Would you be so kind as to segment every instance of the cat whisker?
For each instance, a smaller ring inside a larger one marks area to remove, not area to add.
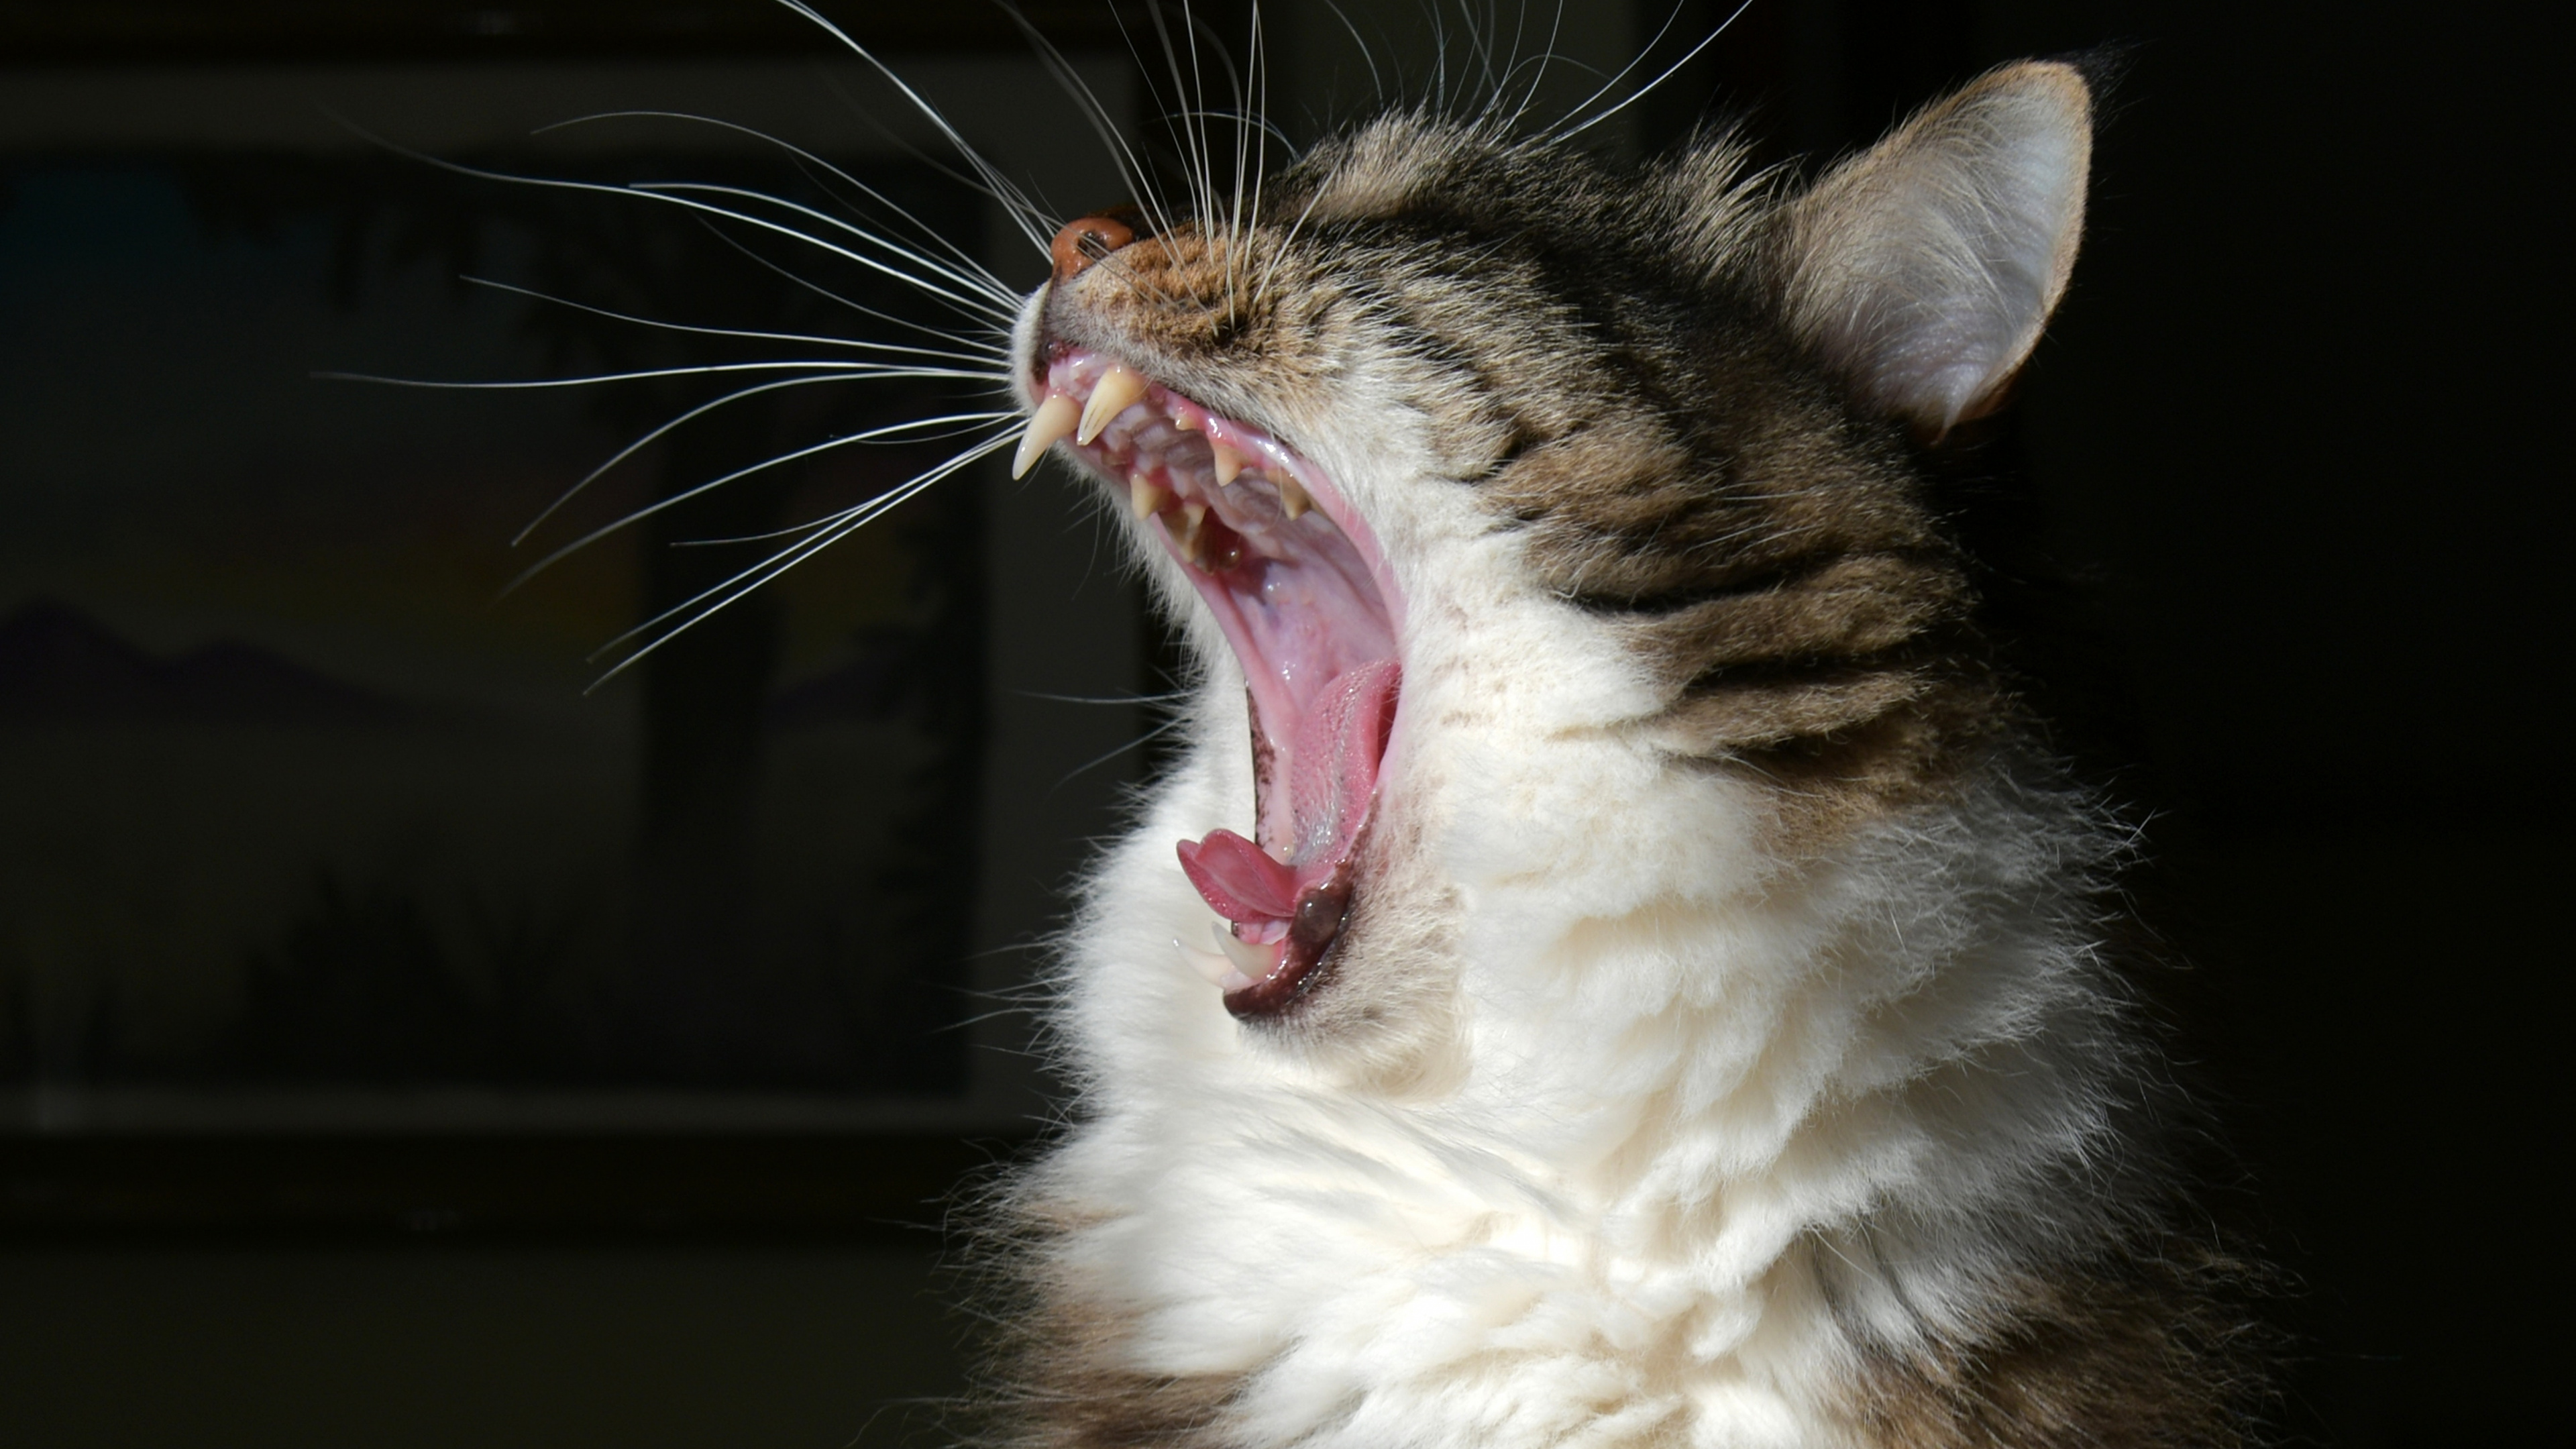
[[[1039,214],[1024,192],[1005,177],[955,130],[950,122],[896,72],[844,30],[802,0],[778,0],[782,4],[822,29],[872,68],[937,129],[940,134],[996,194],[1016,199],[1017,205],[1005,204],[1019,230],[1040,253],[1048,252],[1052,233],[1035,227],[1028,218]]]
[[[798,542],[718,584],[620,634],[589,656],[595,660],[685,614],[687,619],[634,650],[594,681],[584,693],[595,691],[685,632],[751,591],[943,479],[1010,444],[1012,435],[1005,430],[851,509],[815,537]],[[800,456],[820,449],[809,449],[792,456]]]
[[[990,299],[960,297],[931,283],[836,244],[769,220],[662,190],[647,189],[650,183],[619,185],[511,173],[459,163],[391,143],[352,127],[357,133],[393,153],[452,174],[539,188],[645,199],[729,219],[795,239],[881,273],[980,316],[1007,325],[1016,312]],[[780,0],[793,5],[796,0]]]
[[[1145,7],[1172,82],[1175,106],[1166,108],[1162,120],[1182,153],[1184,173],[1194,214],[1203,221],[1213,215],[1212,179],[1203,127],[1173,124],[1176,118],[1186,120],[1192,99],[1204,96],[1204,84],[1193,84],[1201,73],[1197,41],[1198,26],[1187,0],[1182,0],[1183,29],[1190,38],[1189,75],[1185,76],[1176,46],[1159,4]],[[1135,51],[1135,40],[1129,35],[1131,53]],[[1143,55],[1136,55],[1142,69]]]
[[[765,256],[701,216],[698,221],[708,234],[772,273],[813,294],[867,318],[928,336],[957,348],[968,349],[991,358],[999,368],[1007,364],[1008,330],[987,320],[974,323],[981,331],[975,335],[951,331],[864,305],[827,288]]]
[[[879,377],[968,380],[992,380],[997,374],[980,370],[900,366],[896,364],[859,361],[808,359],[737,363],[690,365],[543,379],[469,381],[408,378],[333,370],[317,371],[310,375],[321,380],[366,382],[383,385],[449,390],[540,390],[669,377],[813,368],[847,375],[852,378]]]
[[[591,544],[671,508],[733,482],[791,462],[844,447],[901,436],[927,428],[961,422],[1015,420],[1016,413],[986,412],[908,421],[830,439],[773,456],[693,486],[631,512],[560,547],[528,567],[504,586],[500,593],[504,598],[550,567]]]
[[[678,120],[752,137],[820,170],[866,197],[869,202],[885,209],[976,276],[982,284],[998,296],[1015,297],[1016,293],[969,252],[898,204],[842,168],[801,147],[759,129],[712,117],[663,110],[623,110],[595,113],[536,128],[535,135],[576,125],[616,119],[665,119]]]
[[[1136,737],[1069,770],[1050,789],[1050,794],[1098,766],[1145,746],[1187,722],[1187,716],[1175,714]],[[1111,701],[1090,701],[1104,703]]]
[[[511,538],[511,547],[521,546],[537,529],[594,482],[649,445],[695,419],[734,402],[757,395],[788,388],[850,380],[840,374],[822,374],[777,380],[730,392],[696,406],[660,424],[631,441],[562,492]]]
[[[744,188],[691,182],[634,183],[635,190],[651,193],[695,193],[722,195],[765,202],[849,234],[928,271],[931,275],[997,303],[1015,303],[1018,295],[987,276],[962,271],[875,232],[797,202]]]
[[[679,323],[625,313],[494,279],[471,276],[461,278],[466,284],[522,297],[642,327],[690,334],[889,353],[965,364],[988,363],[1000,366],[1006,359],[998,348],[979,353],[959,352],[824,335],[759,331]]]
[[[1134,189],[1138,203],[1158,230],[1168,230],[1175,218],[1141,160],[1117,128],[1105,106],[1062,53],[1013,6],[1005,5],[1004,10],[1026,37],[1060,87],[1077,106],[1130,187]]]
[[[1753,0],[1742,0],[1723,22],[1657,76],[1608,109],[1569,127],[1563,122],[1545,138],[1548,144],[1561,144],[1622,111],[1656,89],[1715,42],[1749,9]],[[1682,13],[1677,5],[1649,44],[1605,84],[1566,114],[1567,123],[1608,93],[1637,68],[1669,32]]]
[[[854,116],[891,147],[958,187],[1003,207],[1013,217],[1014,227],[1025,237],[1050,233],[1055,222],[1037,200],[1015,188],[1006,192],[982,180],[978,175],[958,169],[886,125],[864,102],[851,95],[837,76],[824,76],[821,82],[844,102]]]
[[[695,191],[730,194],[775,204],[853,232],[867,241],[899,251],[893,244],[808,208],[745,189],[694,183],[634,183],[609,190],[656,200],[745,224],[799,241],[897,281],[976,316],[1007,320],[1013,309],[971,288],[964,295],[902,269],[798,228],[738,209],[701,201],[680,192]]]

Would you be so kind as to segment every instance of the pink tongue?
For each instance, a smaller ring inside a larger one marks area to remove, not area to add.
[[[1181,841],[1177,848],[1184,871],[1218,915],[1242,924],[1290,919],[1303,887],[1330,878],[1349,852],[1366,818],[1399,690],[1400,666],[1389,658],[1361,665],[1332,680],[1298,723],[1290,747],[1288,791],[1294,830],[1293,864],[1282,864],[1269,852],[1231,830],[1214,830],[1201,842]]]

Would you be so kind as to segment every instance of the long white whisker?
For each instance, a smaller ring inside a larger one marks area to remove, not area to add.
[[[470,275],[461,278],[466,284],[527,298],[613,320],[653,329],[749,340],[774,341],[887,353],[967,364],[985,362],[1000,365],[1006,360],[998,348],[984,353],[966,353],[823,335],[758,331],[679,323],[624,313],[505,282]]]
[[[1261,183],[1266,169],[1267,132],[1237,120],[1235,127],[1236,142],[1235,213],[1227,265],[1229,306],[1241,307],[1237,292],[1238,273],[1244,270],[1241,258],[1249,226],[1258,221]],[[1250,10],[1245,83],[1240,89],[1250,94],[1238,101],[1237,112],[1266,110],[1266,69],[1269,63],[1259,0],[1253,0]],[[1247,173],[1249,169],[1249,211],[1246,207]]]
[[[1014,5],[1006,4],[1002,7],[1034,49],[1059,86],[1074,101],[1097,136],[1158,231],[1170,229],[1175,217],[1140,157],[1117,128],[1105,105],[1055,44],[1036,29]]]
[[[318,371],[310,375],[321,380],[366,382],[384,385],[446,390],[538,390],[667,377],[810,368],[845,374],[855,378],[905,378],[991,381],[994,375],[990,371],[919,367],[861,361],[812,359],[764,362],[695,365],[559,378],[493,381],[456,381],[408,378],[340,371]]]
[[[973,174],[950,165],[885,124],[864,102],[851,95],[836,76],[825,76],[822,81],[849,108],[853,116],[902,153],[947,180],[1006,209],[1015,217],[1015,227],[1043,256],[1048,248],[1037,238],[1050,233],[1054,222],[1036,201],[1014,188],[1008,194]]]
[[[1615,105],[1570,128],[1557,131],[1548,138],[1553,143],[1561,143],[1608,119],[1651,92],[1722,36],[1750,7],[1752,0],[1743,0],[1718,27],[1652,80]],[[1680,15],[1677,7],[1645,50],[1591,96],[1567,114],[1568,121],[1614,87],[1651,53]]]
[[[1120,756],[1149,744],[1156,739],[1186,723],[1186,717],[1176,715],[1157,724],[1137,737],[1101,754],[1069,771],[1058,780],[1050,793],[1091,770]]]
[[[1350,34],[1370,72],[1373,96],[1384,98],[1387,93],[1374,56],[1353,20],[1336,0],[1324,0],[1327,6]]]
[[[657,110],[620,110],[589,114],[537,128],[534,134],[610,119],[673,119],[753,137],[823,171],[897,217],[976,276],[980,283],[1000,296],[1016,297],[1010,288],[971,253],[897,203],[842,168],[799,146],[753,127],[692,113]]]
[[[402,147],[352,127],[357,133],[392,152],[452,174],[534,187],[643,199],[731,219],[783,235],[881,273],[990,320],[1008,323],[1016,313],[987,299],[961,297],[879,261],[791,227],[695,199],[631,185],[626,186],[515,174],[466,165]],[[784,4],[794,5],[797,0],[779,0]]]
[[[1549,66],[1557,57],[1557,50],[1565,15],[1565,0],[1556,0],[1549,36],[1543,49],[1535,59],[1530,84],[1512,111],[1508,124],[1515,127],[1528,115],[1543,87]]]
[[[620,661],[589,686],[593,691],[725,606],[937,482],[980,459],[1013,443],[1013,431],[1007,430],[849,511],[848,520],[816,537],[793,545],[625,632],[592,654],[593,660],[695,607],[700,612]]]
[[[781,389],[849,380],[838,373],[815,376],[802,376],[768,382],[730,392],[683,412],[636,438],[564,490],[510,539],[510,547],[518,547],[550,518],[595,481],[644,448],[692,420],[738,400]]]
[[[802,0],[777,0],[827,32],[876,71],[924,116],[988,185],[1020,202],[1019,208],[1011,208],[1018,228],[1042,253],[1049,248],[1050,237],[1037,232],[1026,218],[1037,211],[1018,187],[1007,179],[957,132],[945,117],[891,68],[837,25]]]
[[[1266,295],[1279,265],[1286,256],[1323,194],[1320,190],[1312,196],[1276,246],[1272,250],[1272,255],[1253,294],[1256,299]]]
[[[504,597],[567,556],[606,537],[689,500],[746,477],[794,461],[839,448],[882,439],[926,427],[970,420],[1016,421],[1019,415],[1014,411],[940,417],[890,425],[824,441],[779,454],[696,485],[632,512],[556,549],[515,576],[501,591]]]
[[[1207,161],[1204,154],[1204,135],[1185,125],[1173,124],[1189,107],[1194,96],[1203,94],[1203,88],[1193,87],[1190,77],[1184,75],[1181,61],[1159,4],[1149,4],[1145,10],[1173,84],[1173,104],[1164,110],[1163,119],[1166,130],[1171,133],[1181,153],[1193,215],[1204,221],[1212,214],[1213,200]],[[1195,75],[1199,64],[1194,43],[1190,58],[1190,70]],[[1184,27],[1192,24],[1187,0],[1183,0]],[[1131,34],[1128,42],[1132,53],[1137,48]],[[1137,54],[1138,65],[1143,68],[1143,55]],[[1119,21],[1122,34],[1126,33],[1125,21]]]
[[[735,208],[718,205],[673,192],[687,190],[737,190],[686,183],[633,183],[626,186],[599,188],[617,194],[641,197],[735,221],[793,239],[896,280],[952,305],[969,314],[996,320],[1008,319],[1014,313],[997,297],[988,297],[972,292],[962,295],[884,262],[805,231]],[[743,194],[798,210],[809,210],[757,193]],[[863,231],[860,235],[880,245],[889,245]]]
[[[869,307],[823,286],[774,261],[729,234],[704,217],[694,219],[714,237],[748,259],[788,281],[828,301],[869,318],[937,339],[953,346],[987,351],[998,360],[1007,356],[1007,330],[990,321],[971,322],[981,335],[966,335]]]
[[[749,189],[708,183],[678,182],[642,182],[631,185],[633,190],[658,194],[675,192],[730,196],[770,204],[830,226],[895,255],[955,285],[996,302],[1016,304],[1018,294],[997,284],[958,270],[870,230],[791,200]]]

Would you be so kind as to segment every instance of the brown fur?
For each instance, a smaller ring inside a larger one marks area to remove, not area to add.
[[[1868,1441],[1885,1449],[2234,1449],[2247,1443],[2261,1401],[2260,1334],[2224,1305],[2254,1272],[2248,1265],[2187,1240],[2169,1239],[2071,1271],[2054,1282],[2028,1281],[1999,1295],[1994,1320],[1971,1333],[1937,1336],[1905,1351],[1872,1341],[1855,1325],[1854,1336],[1865,1345],[1847,1415]]]
[[[975,1268],[980,1269],[992,1333],[970,1441],[1016,1449],[1103,1449],[1207,1443],[1240,1382],[1235,1377],[1154,1375],[1135,1371],[1125,1350],[1131,1327],[1127,1315],[1105,1303],[1064,1264],[1058,1248],[1081,1220],[1038,1182],[1031,1181],[986,1203]]]

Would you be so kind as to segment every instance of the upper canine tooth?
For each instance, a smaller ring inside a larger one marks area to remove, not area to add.
[[[1113,367],[1100,378],[1082,412],[1076,438],[1078,443],[1089,444],[1121,412],[1144,397],[1149,387],[1148,381],[1140,374],[1122,365]]]
[[[1242,471],[1245,463],[1243,456],[1234,449],[1222,443],[1212,442],[1215,475],[1219,486],[1229,486]]]
[[[1013,479],[1022,478],[1052,444],[1073,432],[1080,413],[1073,399],[1063,393],[1050,393],[1033,416],[1014,456],[1012,474]]]
[[[1130,475],[1131,506],[1136,517],[1141,521],[1160,511],[1169,502],[1171,495],[1143,472]]]
[[[1287,519],[1294,521],[1312,507],[1312,498],[1294,478],[1282,475],[1277,480],[1281,508]]]

